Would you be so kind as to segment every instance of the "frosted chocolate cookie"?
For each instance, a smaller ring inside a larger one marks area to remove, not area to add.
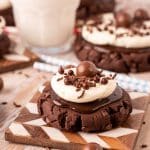
[[[47,85],[38,101],[38,105],[39,111],[43,118],[47,123],[49,125],[58,128],[62,130],[73,131],[83,131],[88,132],[103,131],[111,129],[119,125],[122,125],[127,119],[129,117],[132,110],[132,106],[129,95],[122,88],[118,86],[114,75],[109,74],[105,73],[101,70],[97,70],[96,66],[92,63],[87,61],[82,61],[77,67],[69,68],[65,69],[61,67],[57,73],[52,78],[50,84]]]
[[[95,63],[97,67],[118,72],[137,72],[150,71],[150,19],[146,11],[141,9],[135,11],[134,17],[129,16],[126,12],[122,11],[118,12],[114,14],[112,13],[108,13],[100,15],[93,19],[88,20],[85,26],[83,26],[82,31],[78,35],[77,39],[74,46],[75,53],[80,60],[89,60]]]

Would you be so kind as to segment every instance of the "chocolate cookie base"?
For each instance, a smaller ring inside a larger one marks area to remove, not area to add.
[[[89,17],[90,16],[95,15],[101,13],[108,12],[112,12],[114,10],[115,6],[115,1],[113,0],[81,0],[80,6],[79,7],[77,11],[77,19],[85,19]]]
[[[113,71],[118,72],[122,72],[126,73],[131,72],[135,73],[136,72],[141,72],[150,71],[150,48],[130,49],[120,47],[106,46],[100,46],[94,45],[85,41],[79,36],[76,40],[76,41],[73,48],[78,58],[83,61],[86,60],[87,60],[91,61],[95,63],[97,67],[104,69]]]
[[[50,86],[51,85],[47,85],[38,101],[38,106],[40,114],[43,115],[43,119],[47,122],[48,125],[58,128],[62,130],[71,131],[76,132],[74,131],[94,132],[99,131],[99,132],[108,130],[113,128],[114,127],[121,125],[126,121],[130,114],[132,110],[132,106],[129,95],[123,90],[122,98],[116,101],[101,107],[101,108],[91,113],[86,113],[86,114],[78,112],[68,108],[64,108],[57,105],[53,103],[53,101],[52,97],[57,99],[58,97],[53,91]]]

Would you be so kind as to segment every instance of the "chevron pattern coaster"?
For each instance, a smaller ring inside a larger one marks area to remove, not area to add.
[[[133,93],[129,93],[132,99],[133,107],[133,111],[130,117],[126,123],[121,127],[119,127],[109,131],[100,133],[85,133],[81,132],[75,133],[65,132],[52,127],[46,125],[46,124],[38,113],[37,104],[36,102],[40,95],[44,87],[44,84],[43,86],[39,88],[39,90],[34,96],[32,99],[21,112],[20,114],[14,122],[12,122],[8,129],[6,131],[5,136],[6,140],[17,143],[21,143],[26,144],[35,145],[60,149],[71,150],[81,150],[83,146],[89,143],[96,143],[103,147],[107,149],[124,150],[129,150],[133,149],[143,118],[147,103],[148,103],[148,95],[146,94]]]

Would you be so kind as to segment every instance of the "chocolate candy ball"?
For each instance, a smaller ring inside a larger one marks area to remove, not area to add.
[[[123,11],[118,11],[120,12],[116,12],[115,16],[116,20],[116,26],[121,27],[129,27],[131,23],[132,19],[131,19],[130,15]]]
[[[0,90],[3,88],[4,84],[2,79],[0,77]]]
[[[85,145],[83,149],[84,150],[103,150],[102,146],[101,148],[97,143],[90,143],[86,145]]]
[[[147,12],[143,9],[137,9],[134,14],[134,20],[148,20],[149,18],[149,16]]]
[[[97,68],[96,68],[95,64],[91,63],[93,62],[88,61],[84,61],[80,63],[77,67],[77,76],[82,76],[91,77],[95,76],[97,72]]]

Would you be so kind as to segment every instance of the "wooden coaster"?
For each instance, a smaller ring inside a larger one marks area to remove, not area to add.
[[[34,61],[38,60],[38,58],[34,53],[29,50],[25,50],[24,55],[25,57],[26,55],[29,59],[29,61],[13,61],[4,59],[0,59],[0,73],[2,73],[15,70],[17,69],[21,69],[26,67],[32,65]]]
[[[46,125],[46,123],[41,117],[38,112],[37,105],[37,101],[41,94],[45,86],[44,84],[43,86],[39,88],[39,90],[34,96],[30,102],[23,108],[20,114],[16,119],[14,122],[13,121],[7,130],[6,129],[5,135],[5,139],[12,142],[26,144],[48,147],[59,149],[70,150],[79,150],[83,149],[86,144],[91,143],[96,143],[103,147],[104,148],[108,149],[123,150],[130,150],[134,147],[143,119],[148,102],[149,97],[148,94],[144,94],[140,93],[132,92],[129,93],[132,99],[133,108],[133,112],[132,112],[130,117],[124,125],[124,126],[119,127],[106,132],[98,133],[87,133],[81,132],[75,133],[65,132],[55,128]]]

